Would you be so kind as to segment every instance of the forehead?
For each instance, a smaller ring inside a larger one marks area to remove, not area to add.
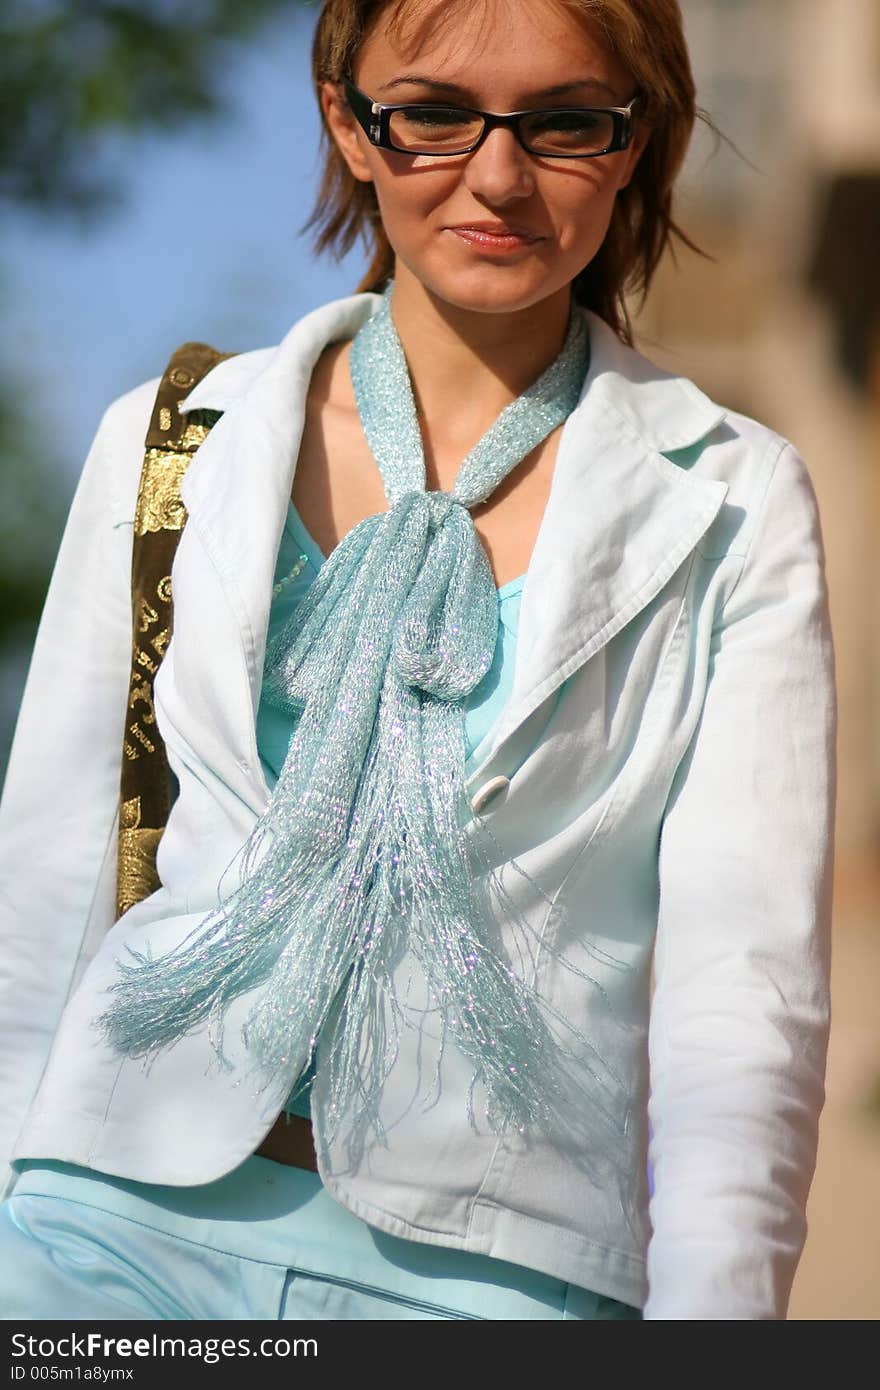
[[[428,63],[443,67],[443,76],[472,75],[478,68],[484,73],[512,68],[552,69],[556,75],[569,73],[587,63],[602,70],[598,75],[627,78],[600,26],[584,10],[560,0],[392,0],[378,14],[361,45],[356,64],[362,72],[364,64],[372,71],[419,60],[420,70]]]

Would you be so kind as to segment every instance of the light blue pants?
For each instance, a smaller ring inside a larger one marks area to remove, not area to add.
[[[4,1320],[73,1319],[240,1320],[388,1319],[637,1319],[641,1310],[516,1264],[471,1252],[398,1238],[366,1224],[328,1194],[318,1174],[255,1156],[215,1183],[189,1189],[140,1184],[60,1162],[28,1161],[17,1165],[21,1174],[11,1196],[0,1207],[0,1313]]]

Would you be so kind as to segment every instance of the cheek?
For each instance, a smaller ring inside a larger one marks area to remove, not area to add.
[[[588,244],[597,248],[606,232],[612,216],[618,187],[617,178],[594,174],[579,175],[564,191],[557,186],[552,195],[545,189],[545,204],[556,224],[562,244],[573,247]]]
[[[383,163],[373,168],[375,193],[386,229],[390,230],[393,226],[424,225],[431,214],[454,198],[461,182],[460,171],[431,169],[419,165],[418,160],[410,160],[406,169],[396,170]]]

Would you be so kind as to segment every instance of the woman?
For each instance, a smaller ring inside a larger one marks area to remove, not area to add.
[[[473,5],[328,0],[315,33],[315,76],[330,147],[317,217],[327,247],[366,237],[373,261],[358,293],[308,314],[275,350],[223,360],[180,404],[180,412],[223,411],[182,480],[188,519],[174,560],[174,635],[156,679],[156,717],[180,788],[158,853],[160,887],[111,925],[118,748],[128,678],[131,535],[143,438],[157,382],[122,397],[105,415],[73,505],[29,674],[3,805],[6,1058],[13,1176],[3,1214],[4,1316],[112,1317],[783,1318],[802,1244],[824,1086],[834,793],[835,677],[819,521],[808,473],[792,444],[654,367],[631,348],[621,291],[648,282],[672,231],[671,190],[694,119],[694,92],[674,0],[501,0]],[[54,700],[63,648],[65,698]]]

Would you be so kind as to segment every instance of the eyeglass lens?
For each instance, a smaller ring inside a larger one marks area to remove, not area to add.
[[[411,106],[391,113],[389,131],[395,145],[412,153],[456,152],[465,150],[479,139],[483,126],[483,118],[477,113],[455,108]],[[564,155],[588,154],[603,150],[613,141],[615,127],[612,115],[598,111],[561,109],[534,113],[522,118],[519,124],[523,139],[529,149],[537,153]]]

